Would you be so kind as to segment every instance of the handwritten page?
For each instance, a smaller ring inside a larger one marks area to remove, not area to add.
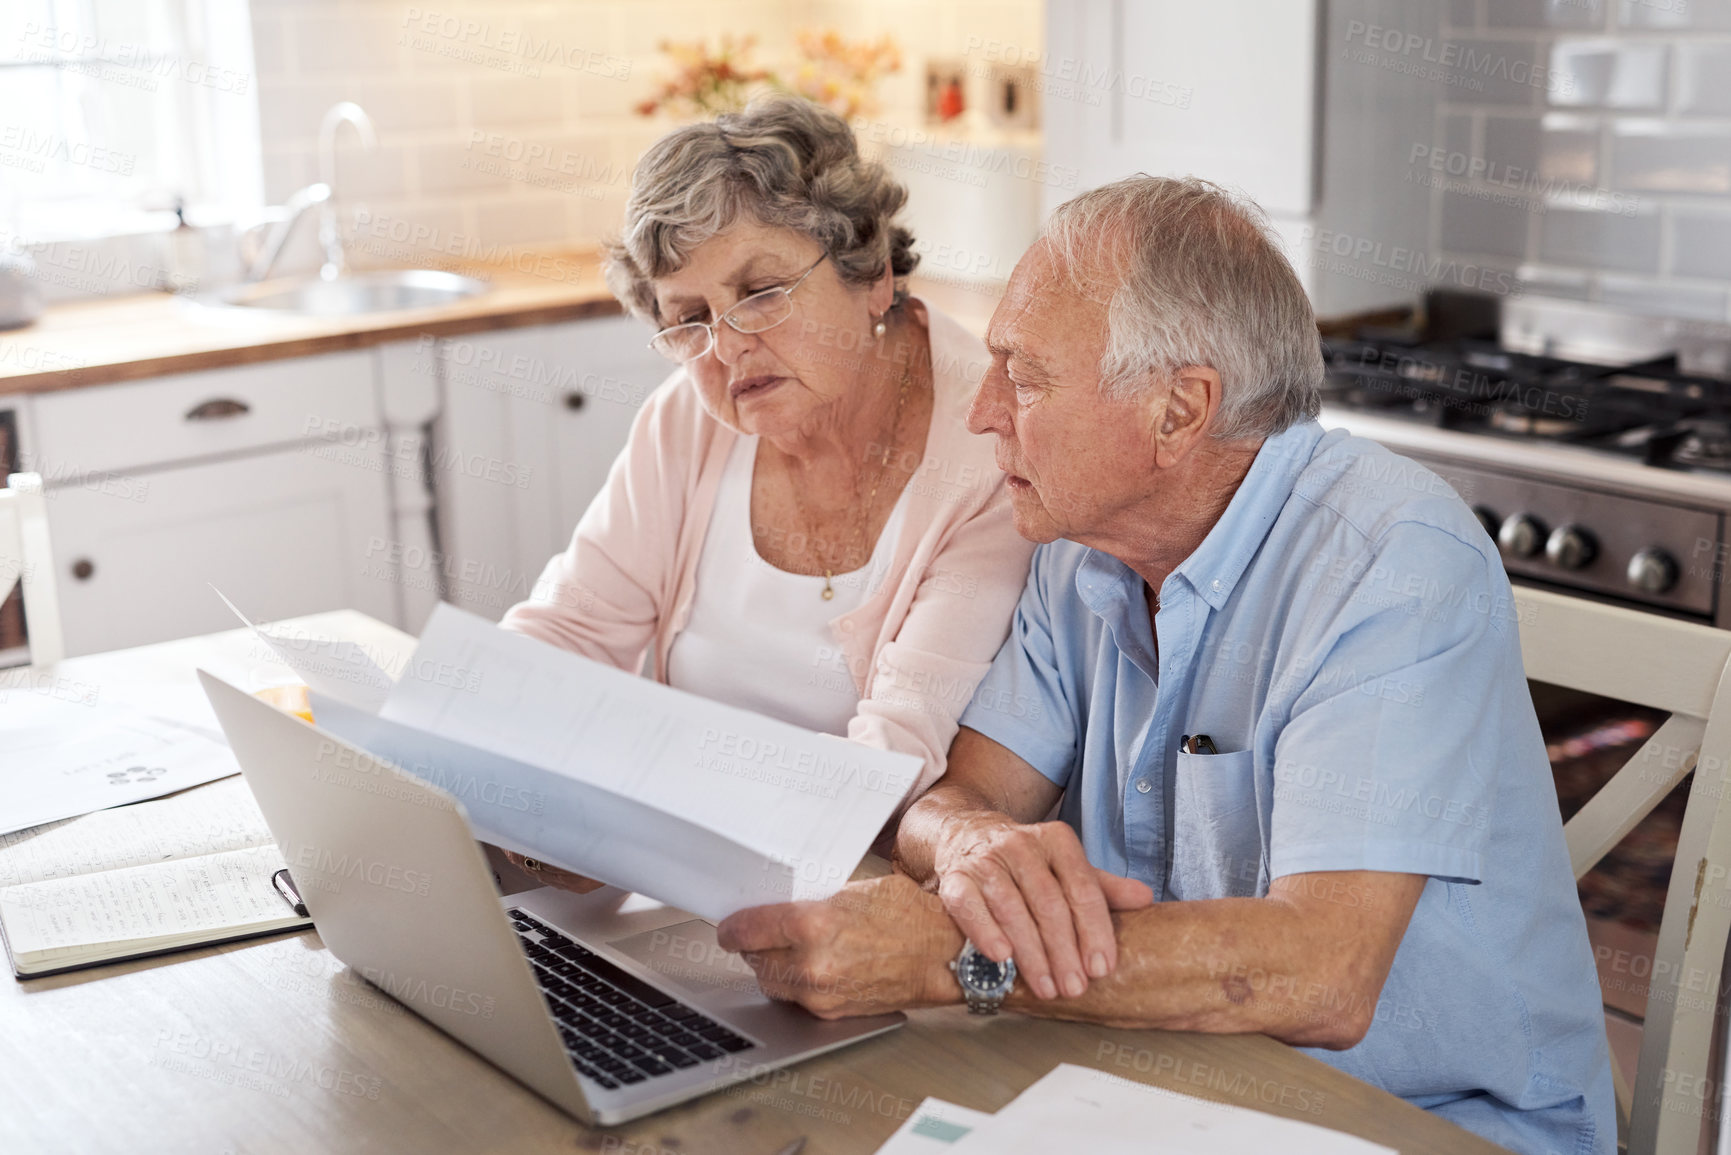
[[[161,796],[237,773],[240,769],[219,734],[177,719],[129,707],[92,706],[43,696],[16,695],[0,713],[0,835],[65,818]]]
[[[272,836],[243,778],[236,775],[168,797],[88,814],[0,836],[0,887],[272,844]]]
[[[1144,1155],[1155,1136],[1159,1150],[1167,1155],[1342,1155],[1397,1155],[1392,1149],[1310,1123],[1300,1122],[1242,1107],[1222,1105],[1084,1067],[1062,1063],[950,1148],[954,1155],[1047,1155],[1055,1151],[1084,1151],[1092,1155]]]
[[[104,949],[122,943],[128,956],[208,940],[213,932],[254,933],[307,923],[294,915],[272,885],[270,876],[284,865],[276,846],[270,845],[17,885],[0,890],[0,919],[18,969],[44,969],[104,956]]]
[[[919,760],[802,728],[664,686],[498,627],[447,605],[437,607],[413,656],[379,716],[587,783],[701,826],[794,868],[792,899],[827,897],[844,883],[918,775]],[[680,905],[677,896],[657,894],[657,898]]]

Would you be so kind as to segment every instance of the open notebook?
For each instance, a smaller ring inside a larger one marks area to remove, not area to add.
[[[243,778],[233,776],[165,798],[98,812],[0,836],[0,926],[14,972],[22,978],[311,925],[311,919],[296,915],[273,886],[272,875],[285,864]]]

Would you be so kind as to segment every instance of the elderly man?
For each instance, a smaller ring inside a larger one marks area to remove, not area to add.
[[[1322,430],[1315,420],[1322,369],[1312,309],[1256,210],[1201,182],[1136,178],[1084,194],[1060,208],[1015,273],[987,334],[993,360],[969,414],[974,431],[995,434],[1021,534],[1041,544],[1008,640],[962,721],[945,777],[907,812],[897,839],[900,874],[851,886],[831,902],[755,908],[722,924],[722,945],[746,952],[767,991],[829,1016],[950,1003],[1126,1026],[1269,1034],[1513,1149],[1579,1154],[1616,1149],[1612,1082],[1596,977],[1570,870],[1546,755],[1525,683],[1510,587],[1493,547],[1467,507],[1431,473],[1373,443]]]

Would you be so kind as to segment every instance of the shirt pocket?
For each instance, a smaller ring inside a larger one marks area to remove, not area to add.
[[[1260,892],[1265,860],[1254,785],[1254,751],[1214,754],[1177,753],[1174,805],[1173,856],[1169,887],[1175,898],[1182,900],[1256,896]]]

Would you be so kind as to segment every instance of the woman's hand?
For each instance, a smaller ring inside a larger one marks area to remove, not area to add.
[[[507,850],[504,855],[514,865],[541,884],[584,894],[591,892],[605,886],[604,882],[554,867],[535,859],[526,857]]]
[[[827,900],[769,905],[736,912],[717,926],[717,943],[725,950],[739,952],[753,969],[765,996],[798,1004],[823,1020],[961,1002],[963,991],[947,965],[961,950],[963,938],[936,896],[924,892],[907,876],[900,873],[849,883]]]

